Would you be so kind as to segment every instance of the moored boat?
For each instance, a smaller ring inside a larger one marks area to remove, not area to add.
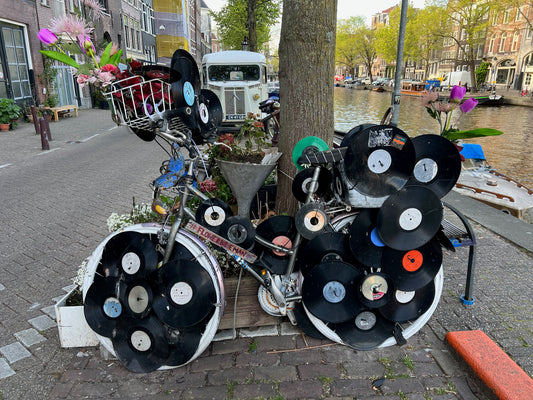
[[[474,98],[478,101],[478,105],[491,106],[495,106],[503,104],[504,97],[502,95],[498,95],[494,92],[493,91],[490,95],[480,96],[474,96]]]
[[[401,95],[414,96],[424,96],[427,92],[425,88],[426,84],[425,82],[406,80],[402,82],[401,90],[400,91]]]

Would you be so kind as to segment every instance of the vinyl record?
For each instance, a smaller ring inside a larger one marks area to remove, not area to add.
[[[138,373],[145,373],[154,371],[161,367],[167,359],[169,355],[169,349],[163,324],[153,315],[145,319],[128,319],[122,322],[120,327],[116,329],[113,335],[112,340],[113,347],[119,360],[128,370]]]
[[[430,189],[440,198],[447,194],[454,186],[458,179],[461,171],[461,160],[459,152],[456,146],[447,139],[441,136],[432,134],[416,136],[412,140],[415,150],[416,160],[412,175],[407,184],[417,184],[422,185]]]
[[[373,268],[379,268],[381,264],[382,253],[385,246],[378,233],[377,224],[378,209],[362,209],[355,217],[349,229],[349,247],[355,259],[366,266]]]
[[[173,54],[170,66],[173,70],[178,71],[181,75],[181,79],[176,81],[172,85],[172,92],[175,107],[188,106],[193,106],[195,96],[201,94],[201,85],[198,67],[193,57],[186,50],[178,49]]]
[[[200,322],[210,313],[216,302],[216,290],[209,274],[199,263],[191,260],[175,260],[167,263],[157,270],[157,286],[160,290],[154,293],[153,310],[160,320],[171,327],[179,329],[190,327]]]
[[[329,149],[328,145],[323,139],[313,136],[309,136],[300,140],[295,146],[292,153],[292,159],[294,164],[298,170],[303,170],[304,168],[298,161],[299,157],[303,155],[303,154],[321,152]]]
[[[180,366],[188,362],[193,357],[197,350],[202,336],[203,327],[194,327],[192,328],[176,330],[172,329],[168,329],[166,334],[169,350],[169,356],[163,364],[171,367]]]
[[[387,274],[381,273],[372,273],[363,277],[359,285],[358,297],[361,303],[365,306],[372,309],[378,308],[388,303],[393,293],[393,287],[391,278]]]
[[[317,339],[321,340],[325,340],[328,338],[322,334],[313,324],[310,320],[305,311],[301,302],[296,302],[293,312],[298,326],[302,331],[302,332],[311,337]]]
[[[442,263],[443,257],[439,239],[435,237],[427,243],[419,248],[408,250],[396,250],[386,247],[383,253],[381,271],[392,277],[396,289],[406,291],[413,291],[429,284],[434,278],[438,272]]]
[[[220,231],[222,225],[233,213],[230,207],[220,199],[214,198],[212,199],[203,200],[200,205],[199,205],[195,214],[197,223],[218,234]]]
[[[393,335],[394,323],[385,319],[375,310],[370,310],[360,309],[353,318],[341,324],[336,324],[330,327],[342,340],[345,344],[357,350],[371,350],[377,348],[387,339]]]
[[[326,232],[318,235],[308,242],[303,249],[303,251],[298,252],[298,260],[300,271],[305,276],[315,265],[330,261],[342,261],[354,265],[358,262],[354,258],[349,249],[346,235],[338,232]]]
[[[250,250],[254,245],[255,233],[255,229],[249,219],[241,216],[229,216],[220,227],[220,235],[235,244],[245,249]]]
[[[274,216],[260,223],[256,228],[256,235],[268,241],[284,247],[291,248],[297,232],[294,218],[289,216],[283,216]],[[257,244],[255,252],[257,254],[261,253],[259,266],[268,268],[273,274],[283,274],[289,261],[289,255],[282,252],[269,249],[262,245]]]
[[[315,168],[306,168],[297,173],[292,183],[292,191],[293,195],[299,202],[304,203],[306,202],[308,194],[311,188],[312,179],[314,174]],[[320,172],[318,178],[317,186],[315,191],[315,195],[321,198],[328,199],[331,194],[332,190],[331,186],[332,182],[332,174],[326,167],[320,167]]]
[[[203,97],[203,101],[207,106],[211,123],[216,127],[220,126],[223,119],[223,112],[220,100],[217,95],[213,91],[206,89],[202,89],[201,94]]]
[[[435,297],[435,285],[433,281],[429,283],[429,284],[414,291],[410,291],[396,290],[388,303],[377,310],[388,320],[401,323],[411,321],[416,319],[427,311],[433,302]]]
[[[409,250],[420,247],[430,241],[436,234],[440,227],[443,215],[443,206],[440,200],[434,192],[420,185],[409,185],[387,198],[379,210],[377,221],[377,225],[379,236],[386,245],[397,250]]]
[[[113,331],[117,326],[118,323],[124,319],[124,306],[120,299],[119,280],[113,277],[105,278],[95,274],[93,282],[87,291],[84,301],[84,312],[85,318],[88,324],[95,333],[107,337],[111,337]]]
[[[323,233],[327,230],[329,219],[324,209],[324,203],[312,202],[303,205],[297,212],[295,218],[295,222],[297,230],[303,238],[310,240],[320,233]]]
[[[325,322],[338,323],[346,321],[354,317],[363,307],[357,300],[357,296],[356,292],[362,273],[355,267],[349,264],[338,261],[330,261],[319,264],[310,270],[305,277],[302,286],[302,299],[307,309],[316,317]]]
[[[411,176],[415,161],[415,150],[410,138],[401,130],[393,126],[387,125],[377,125],[361,131],[351,138],[344,160],[345,172],[349,184],[360,193],[373,197],[383,197],[394,193],[403,187]]]
[[[353,137],[362,131],[371,127],[376,126],[376,124],[370,123],[364,123],[366,124],[361,124],[354,127],[347,132],[344,136],[339,147],[348,147]]]
[[[118,234],[111,238],[105,245],[102,255],[101,262],[98,268],[98,272],[105,277],[120,277],[126,281],[137,280],[148,276],[157,268],[158,260],[157,252],[154,244],[150,239],[149,235],[131,231],[127,231]]]
[[[147,280],[141,280],[143,281],[125,282],[120,280],[119,299],[127,314],[132,317],[141,319],[146,317],[150,312],[152,308],[153,298],[152,290]]]

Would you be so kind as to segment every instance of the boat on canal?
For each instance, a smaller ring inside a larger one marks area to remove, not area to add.
[[[460,176],[455,186],[454,190],[459,193],[477,200],[516,217],[529,223],[533,223],[533,190],[494,169],[488,164],[481,146],[478,144],[469,144],[462,144],[463,148],[461,153],[465,158]]]
[[[501,95],[497,95],[493,90],[490,95],[478,96],[474,96],[474,98],[478,101],[478,105],[489,106],[495,106],[502,105],[503,103],[504,97]]]
[[[420,97],[425,95],[427,92],[425,87],[427,83],[419,81],[404,80],[401,87],[400,92],[401,95],[412,96],[416,96]]]

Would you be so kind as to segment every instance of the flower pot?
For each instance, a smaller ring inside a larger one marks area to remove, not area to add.
[[[56,318],[61,346],[65,348],[95,346],[99,345],[99,341],[95,334],[87,323],[84,314],[84,309],[83,305],[77,305],[71,306],[67,305],[67,301],[74,296],[79,294],[74,288],[62,298],[55,306]]]
[[[8,124],[0,124],[0,131],[9,131],[10,126],[9,122]]]

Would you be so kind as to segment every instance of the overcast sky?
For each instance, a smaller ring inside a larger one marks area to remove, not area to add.
[[[373,15],[400,3],[400,0],[338,0],[338,11],[337,15],[338,19],[346,19],[352,16],[364,16],[368,24],[370,24],[370,20]],[[218,11],[227,2],[224,0],[204,0],[207,5],[214,11]],[[424,4],[424,0],[411,0],[414,6],[418,8],[423,8]]]

